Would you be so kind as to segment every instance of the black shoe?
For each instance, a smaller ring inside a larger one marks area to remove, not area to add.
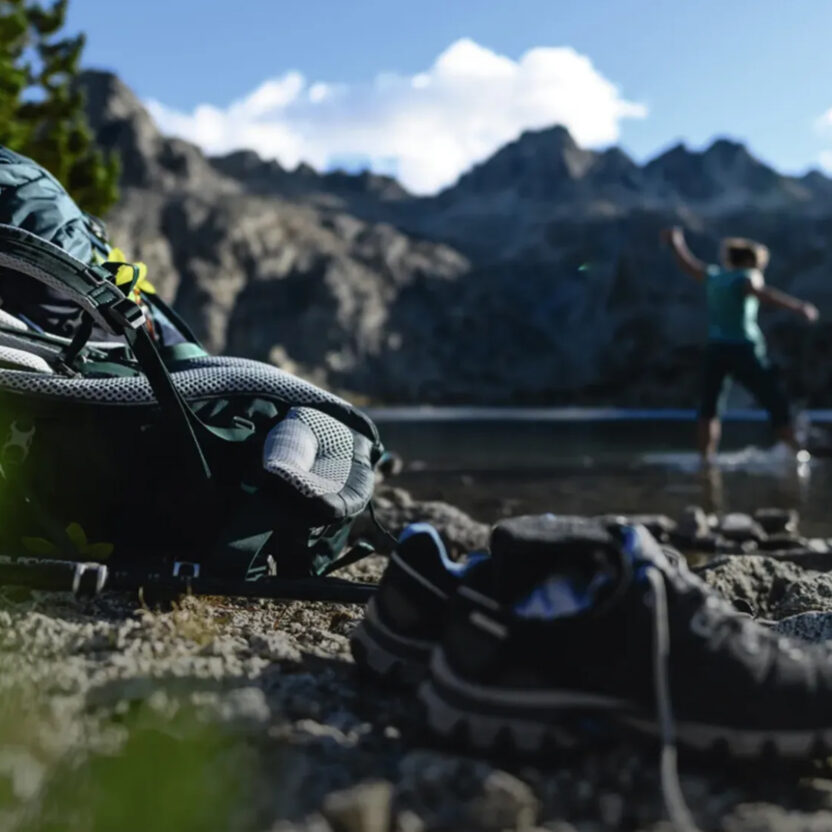
[[[449,611],[443,640],[432,656],[430,674],[420,690],[432,730],[481,750],[515,749],[538,753],[572,738],[576,729],[601,717],[660,738],[672,752],[674,731],[680,743],[700,750],[718,746],[736,755],[748,757],[773,752],[794,758],[828,753],[832,746],[832,658],[827,650],[791,642],[738,613],[689,571],[681,560],[671,561],[644,528],[624,526],[611,534],[599,527],[592,536],[597,558],[592,572],[550,570],[547,578],[524,590],[516,583],[504,586],[495,609],[456,607]]]
[[[424,676],[432,650],[443,633],[447,605],[451,596],[456,592],[463,574],[489,558],[485,553],[471,555],[463,566],[451,561],[436,530],[427,523],[417,523],[406,528],[400,537],[375,595],[367,605],[364,618],[351,634],[351,647],[354,658],[361,669],[386,682],[414,687]]]
[[[382,579],[378,591],[367,607],[364,619],[353,632],[351,639],[352,652],[360,668],[384,681],[412,686],[421,681],[426,672],[431,652],[443,635],[447,610],[451,597],[459,605],[496,612],[498,595],[528,586],[535,578],[549,571],[553,555],[558,555],[562,571],[569,572],[570,557],[585,570],[598,544],[607,542],[607,537],[593,538],[594,533],[606,535],[597,524],[583,519],[544,515],[503,521],[493,529],[490,544],[491,556],[484,552],[471,554],[463,566],[450,561],[437,531],[427,523],[414,524],[404,531]]]

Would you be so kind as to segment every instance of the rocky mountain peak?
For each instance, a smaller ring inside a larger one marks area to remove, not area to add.
[[[703,151],[691,151],[683,144],[678,144],[661,154],[646,165],[645,172],[648,180],[665,188],[670,194],[682,199],[692,201],[727,200],[731,202],[764,196],[774,199],[801,198],[801,190],[795,181],[781,175],[752,155],[744,144],[727,138],[719,138]]]
[[[291,175],[276,159],[266,160],[262,158],[253,150],[243,149],[220,156],[210,157],[209,162],[217,171],[246,185],[248,189],[272,190],[285,184],[287,177]]]
[[[714,140],[708,148],[702,154],[704,158],[709,158],[718,159],[724,163],[741,164],[758,163],[743,143],[725,137],[721,137]]]
[[[276,159],[263,159],[253,150],[238,150],[223,156],[212,157],[209,161],[217,171],[241,183],[247,192],[292,197],[311,197],[330,194],[347,198],[369,196],[381,201],[396,201],[410,198],[410,194],[392,177],[374,174],[367,170],[355,174],[340,169],[321,174],[311,166],[302,162],[293,170],[287,170]]]
[[[122,121],[140,123],[147,137],[158,137],[159,133],[149,114],[132,90],[113,73],[99,70],[85,70],[79,79],[86,98],[87,115],[93,129],[97,131],[103,126]]]
[[[525,132],[467,173],[449,191],[482,195],[512,191],[528,198],[543,198],[551,196],[570,184],[583,178],[593,165],[597,154],[580,148],[567,129],[560,125],[542,130]]]
[[[162,136],[145,107],[134,93],[114,74],[106,71],[88,70],[79,76],[78,84],[85,96],[87,117],[96,137],[97,143],[106,150],[115,150],[121,158],[122,170],[122,185],[129,187],[152,187],[164,190],[177,189],[212,191],[234,190],[233,184],[217,174],[197,147],[183,140]]]

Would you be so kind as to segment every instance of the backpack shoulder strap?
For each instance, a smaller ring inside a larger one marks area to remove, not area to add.
[[[110,333],[124,337],[133,351],[153,390],[159,405],[172,418],[171,428],[181,441],[181,447],[199,480],[210,481],[211,472],[195,431],[196,420],[192,410],[176,388],[153,342],[144,326],[145,316],[141,307],[127,297],[113,284],[111,273],[101,266],[84,264],[58,247],[20,228],[0,224],[0,267],[40,281],[70,298]],[[79,341],[86,341],[90,333],[83,323],[76,336]],[[73,340],[70,349],[78,346]]]

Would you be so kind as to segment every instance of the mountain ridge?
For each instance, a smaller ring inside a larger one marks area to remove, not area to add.
[[[670,224],[686,224],[695,250],[706,259],[716,257],[720,236],[741,235],[761,239],[772,248],[771,283],[807,296],[832,316],[832,261],[826,243],[832,230],[832,182],[819,172],[789,178],[757,159],[740,143],[721,138],[701,152],[675,146],[640,166],[621,149],[583,150],[561,126],[525,133],[464,174],[455,185],[432,197],[411,196],[390,177],[342,172],[320,173],[302,164],[291,172],[246,150],[210,159],[191,143],[162,136],[137,97],[111,73],[88,73],[83,77],[91,123],[101,146],[118,149],[124,162],[123,199],[107,219],[115,238],[132,256],[146,260],[162,293],[191,321],[208,348],[270,360],[361,400],[392,402],[557,404],[567,402],[649,406],[690,405],[694,399],[706,316],[700,288],[677,273],[670,257],[658,244],[658,230]],[[831,404],[832,332],[825,323],[811,331],[779,313],[765,320],[774,353],[789,362],[793,391],[811,404]]]

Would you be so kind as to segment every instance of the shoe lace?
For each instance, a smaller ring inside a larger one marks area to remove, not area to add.
[[[699,832],[684,798],[678,771],[678,758],[669,674],[670,650],[670,627],[665,577],[660,569],[650,566],[645,573],[650,585],[654,620],[653,657],[654,683],[661,743],[660,777],[663,800],[669,817],[677,832]],[[683,591],[703,596],[703,605],[692,621],[692,626],[711,639],[712,646],[720,643],[726,632],[736,633],[749,653],[758,653],[764,641],[775,643],[779,649],[798,655],[804,655],[804,650],[790,640],[757,624],[747,615],[736,611],[728,602],[712,594],[700,580],[683,568],[670,578]]]
[[[670,631],[666,588],[662,573],[656,567],[648,567],[645,573],[651,588],[654,621],[653,634],[653,661],[654,681],[661,743],[660,778],[663,800],[669,817],[677,832],[700,832],[684,799],[678,771],[678,759],[669,676]]]

